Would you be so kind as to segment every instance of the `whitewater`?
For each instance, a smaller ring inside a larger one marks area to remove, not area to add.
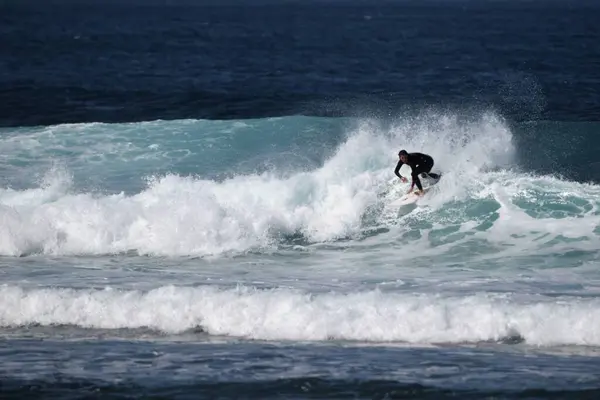
[[[105,335],[149,337],[195,335],[269,341],[396,343],[419,345],[453,343],[522,343],[528,346],[600,346],[599,186],[528,171],[520,165],[512,126],[493,112],[470,117],[430,112],[421,116],[390,121],[299,117],[225,121],[184,120],[115,124],[78,124],[3,129],[0,141],[4,184],[0,192],[0,248],[3,282],[0,288],[0,323],[5,335],[45,328],[66,330],[77,337],[101,330]],[[434,171],[443,171],[443,179],[416,204],[399,208],[389,205],[409,188],[392,175],[400,148],[431,154],[435,160]]]
[[[549,177],[535,178],[498,168],[511,167],[513,152],[510,132],[493,116],[483,116],[482,120],[460,124],[455,118],[441,117],[388,128],[382,132],[367,122],[361,122],[329,150],[330,154],[312,162],[317,166],[293,167],[294,158],[314,156],[312,146],[322,146],[316,133],[309,133],[313,142],[301,149],[288,138],[280,139],[282,151],[270,155],[268,137],[255,136],[256,146],[265,145],[247,158],[238,156],[249,134],[240,121],[224,128],[203,122],[145,123],[130,137],[125,134],[136,127],[118,127],[119,135],[111,135],[112,125],[59,126],[26,133],[17,132],[3,142],[3,153],[15,157],[5,161],[5,170],[17,169],[25,177],[43,174],[43,184],[33,188],[17,190],[7,187],[0,192],[3,222],[1,254],[15,256],[38,253],[62,255],[111,254],[134,251],[140,254],[174,256],[203,256],[273,250],[297,234],[311,244],[359,237],[372,227],[396,228],[408,227],[415,218],[429,225],[425,230],[433,234],[441,221],[447,230],[453,226],[478,231],[473,221],[490,224],[485,241],[510,240],[510,234],[521,233],[519,227],[511,227],[511,221],[535,213],[540,215],[529,217],[530,224],[547,226],[543,216],[551,217],[552,213],[584,215],[592,228],[595,222],[594,187],[562,183]],[[421,201],[419,210],[402,220],[385,206],[408,188],[391,175],[399,147],[429,152],[436,161],[436,168],[444,171],[444,179],[432,194]],[[542,196],[554,198],[558,206],[547,211],[535,206],[530,210],[526,201],[537,192]],[[304,132],[319,128],[324,122],[310,119],[303,128],[301,122],[290,118],[298,127],[296,132],[279,122],[301,141]],[[107,190],[117,190],[136,180],[147,184],[136,193],[101,193]],[[79,189],[74,174],[82,181],[97,181],[92,189]],[[274,129],[273,122],[260,122],[255,130]],[[220,172],[231,175],[216,179],[203,177]],[[201,136],[190,142],[186,137],[199,130]],[[231,145],[231,154],[218,158]],[[27,169],[21,163],[36,159]],[[561,222],[567,230],[571,217]],[[43,170],[51,162],[55,164],[49,172]],[[226,171],[217,171],[218,165],[225,165]],[[592,233],[582,228],[580,236]],[[209,134],[216,129],[221,136]]]

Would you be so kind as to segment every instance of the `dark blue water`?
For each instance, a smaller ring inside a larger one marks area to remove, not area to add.
[[[394,398],[595,399],[599,393],[600,210],[598,185],[581,182],[600,182],[600,1],[439,0],[175,1],[11,0],[0,3],[0,398]],[[384,218],[382,203],[391,202],[393,157],[401,144],[431,152],[447,178],[432,211]]]
[[[597,388],[597,376],[591,371],[580,371],[595,361],[595,357],[578,355],[568,358],[531,352],[523,363],[523,355],[519,349],[508,353],[499,353],[485,347],[457,349],[449,348],[422,349],[418,352],[401,348],[355,347],[340,343],[336,346],[315,349],[278,343],[274,344],[258,343],[243,344],[232,342],[209,344],[183,342],[131,343],[108,339],[93,349],[83,343],[67,344],[51,340],[43,345],[33,340],[25,340],[28,350],[21,355],[32,362],[31,370],[14,369],[11,374],[20,378],[3,379],[0,389],[4,399],[20,399],[24,395],[55,399],[72,398],[166,398],[193,399],[203,398],[312,399],[531,399],[595,399],[600,392]],[[75,368],[68,360],[73,353],[82,359]],[[11,351],[0,343],[0,355],[6,356]],[[38,372],[44,379],[28,380],[27,376]],[[549,380],[548,365],[552,365],[552,375],[559,379]],[[6,367],[0,367],[0,373],[6,373]],[[47,363],[48,355],[55,361]],[[253,376],[252,381],[243,378]]]
[[[120,121],[190,118],[242,118],[297,114],[324,115],[392,115],[403,109],[420,109],[425,106],[457,109],[496,108],[504,115],[522,119],[599,120],[600,106],[597,93],[600,88],[600,30],[597,24],[600,8],[598,2],[448,0],[444,1],[334,1],[282,2],[242,1],[216,6],[203,2],[160,2],[128,1],[120,5],[101,2],[59,0],[47,5],[36,2],[2,2],[0,32],[0,125],[52,124],[61,122]]]

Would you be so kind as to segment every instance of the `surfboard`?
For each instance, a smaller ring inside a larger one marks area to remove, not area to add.
[[[393,207],[397,207],[412,204],[416,202],[420,199],[427,194],[431,187],[438,183],[441,178],[441,175],[439,179],[421,179],[423,184],[424,181],[429,182],[429,186],[428,184],[426,188],[425,186],[423,192],[421,195],[416,194],[414,191],[410,193],[405,194],[399,198],[391,202],[389,205]]]
[[[423,196],[428,192],[429,188],[424,188],[423,193],[422,195],[417,195],[414,191],[406,194],[391,203],[390,202],[390,206],[401,206],[415,203],[416,202]]]

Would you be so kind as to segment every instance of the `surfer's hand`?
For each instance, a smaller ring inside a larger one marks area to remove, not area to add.
[[[407,182],[407,178],[403,177],[401,177],[401,181],[405,183]]]

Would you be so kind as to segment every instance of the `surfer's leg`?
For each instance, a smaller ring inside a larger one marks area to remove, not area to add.
[[[426,176],[428,176],[433,179],[438,179],[440,178],[440,174],[432,173],[430,172],[433,167],[433,162],[425,164],[424,164],[421,171]]]
[[[424,178],[428,178],[428,172],[431,168],[431,167],[425,164],[426,165],[421,164],[423,165],[419,165],[415,168],[414,175],[423,177]]]

